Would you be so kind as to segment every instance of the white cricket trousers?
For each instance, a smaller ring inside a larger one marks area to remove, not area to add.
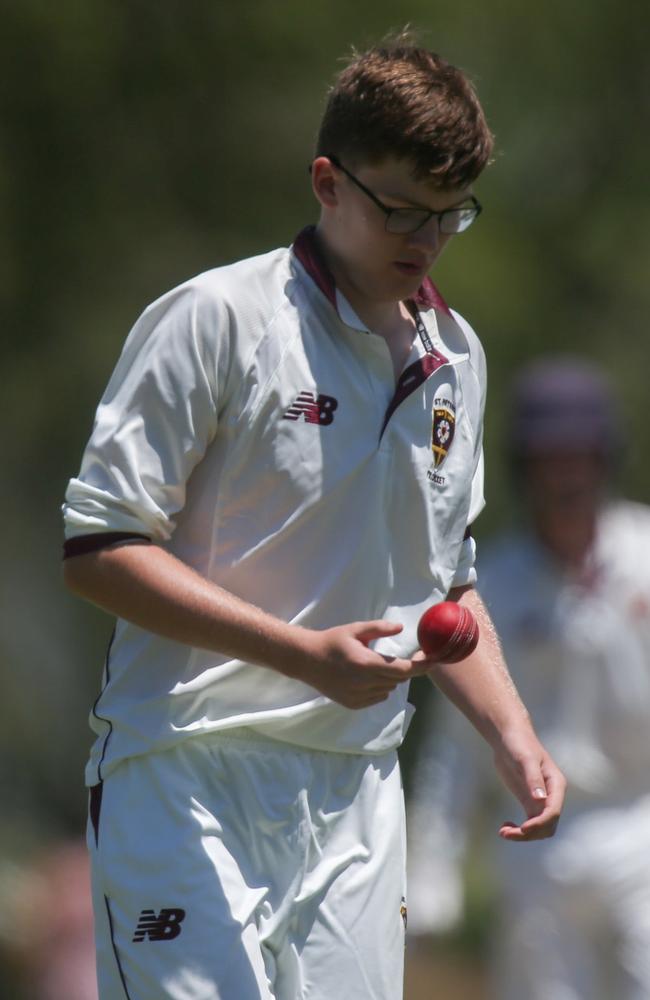
[[[404,808],[397,753],[368,756],[312,751],[240,732],[232,735],[187,740],[170,751],[130,759],[117,766],[101,784],[92,789],[88,841],[91,855],[100,1000],[400,1000],[402,994],[405,921]]]

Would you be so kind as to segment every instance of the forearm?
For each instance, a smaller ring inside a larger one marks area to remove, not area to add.
[[[134,543],[73,556],[66,560],[64,574],[66,585],[74,592],[107,611],[146,630],[189,646],[210,650],[232,658],[270,668],[305,683],[348,708],[363,708],[384,700],[400,684],[427,670],[425,664],[382,655],[371,648],[372,641],[399,633],[402,625],[389,621],[350,622],[319,631],[287,623],[209,581],[159,546]]]
[[[64,562],[64,580],[70,590],[112,614],[149,631],[175,641],[274,668],[289,674],[305,653],[307,630],[286,623],[239,598],[208,580],[159,546],[146,544],[129,544],[69,558]]]
[[[435,664],[429,671],[430,678],[465,715],[492,748],[496,770],[504,783],[524,807],[526,818],[520,825],[506,820],[499,833],[507,840],[521,841],[541,839],[553,835],[563,803],[566,781],[535,733],[530,717],[517,692],[508,672],[499,641],[489,615],[478,594],[471,588],[462,588],[448,596],[468,606],[478,619],[480,634],[479,642],[474,652],[464,660],[453,664]]]
[[[476,590],[470,587],[450,592],[449,598],[467,606],[476,617],[479,625],[479,642],[474,652],[464,660],[457,663],[437,664],[430,674],[431,679],[447,698],[457,706],[491,746],[494,750],[502,743],[505,736],[514,730],[532,731],[530,717],[520,698],[508,671],[497,635],[488,612]]]

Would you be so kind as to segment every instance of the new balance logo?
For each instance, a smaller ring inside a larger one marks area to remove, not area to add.
[[[185,910],[178,908],[162,908],[158,915],[151,909],[142,910],[132,942],[142,942],[148,936],[150,941],[172,940],[180,934],[181,930],[180,926],[186,915]]]
[[[298,395],[295,401],[286,411],[282,418],[295,421],[302,417],[308,423],[324,426],[331,424],[334,419],[334,412],[338,406],[338,401],[333,397],[321,394],[315,396],[312,392],[304,391]]]

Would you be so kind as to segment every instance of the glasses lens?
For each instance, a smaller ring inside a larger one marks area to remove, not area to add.
[[[396,234],[408,234],[416,231],[428,222],[432,215],[437,214],[441,233],[448,235],[453,235],[464,232],[474,222],[481,210],[479,205],[475,204],[444,211],[438,214],[422,209],[392,209],[386,219],[386,228],[388,232]]]
[[[387,231],[395,234],[407,234],[415,231],[426,223],[431,213],[425,210],[417,209],[392,209],[386,219],[386,227]]]
[[[475,221],[479,210],[474,206],[468,206],[446,211],[440,214],[440,232],[451,235],[461,233],[467,229]]]

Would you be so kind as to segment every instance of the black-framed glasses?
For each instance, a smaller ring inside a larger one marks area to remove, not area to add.
[[[456,235],[468,229],[482,211],[482,206],[474,196],[469,196],[468,203],[442,211],[435,211],[422,208],[393,208],[386,205],[368,188],[343,166],[335,155],[325,154],[335,167],[340,170],[385,213],[385,231],[394,234],[407,234],[414,233],[428,223],[435,216],[438,220],[440,233],[447,235]]]

